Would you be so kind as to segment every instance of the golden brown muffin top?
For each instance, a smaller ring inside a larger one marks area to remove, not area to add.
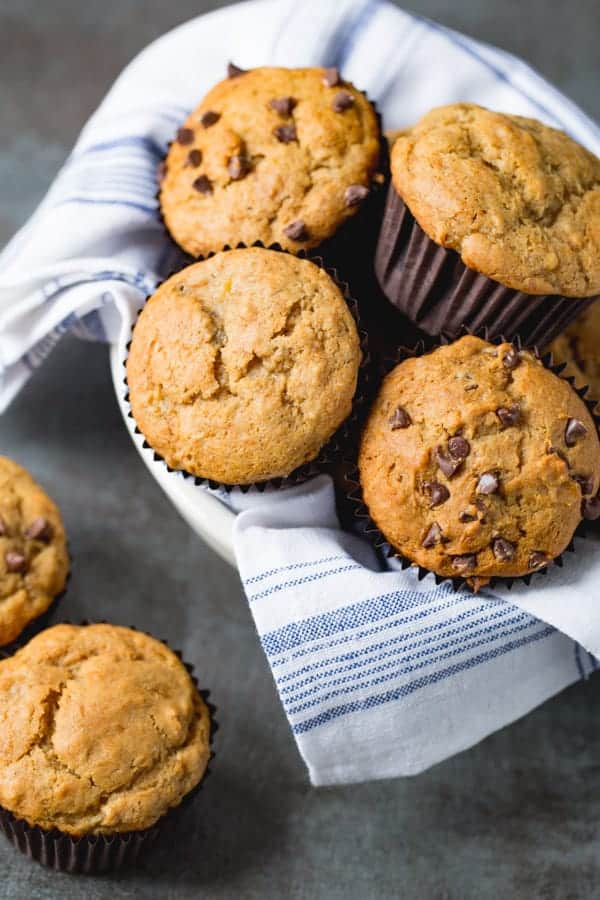
[[[578,387],[589,387],[589,397],[600,403],[600,302],[596,301],[592,304],[547,347],[552,353],[554,362],[558,364],[566,363],[563,375],[574,377]]]
[[[404,360],[384,379],[362,436],[359,463],[364,500],[375,523],[394,547],[413,562],[443,576],[466,577],[479,584],[493,576],[518,576],[540,569],[565,549],[582,517],[582,505],[590,516],[598,513],[596,497],[600,483],[600,445],[596,426],[584,402],[567,382],[545,368],[530,352],[516,351],[511,344],[494,345],[468,335],[425,356]]]
[[[0,804],[18,817],[46,829],[57,828],[74,836],[147,829],[199,783],[209,761],[209,712],[180,659],[160,641],[127,628],[102,624],[86,626],[58,625],[39,634],[13,656],[0,663]]]
[[[15,640],[28,624],[47,610],[56,596],[64,589],[69,567],[65,530],[58,508],[27,471],[8,458],[0,456],[0,646]]]
[[[218,83],[187,118],[169,150],[159,198],[164,220],[175,241],[193,256],[203,255],[231,246],[261,242],[267,245],[277,243],[294,252],[314,246],[333,234],[346,219],[354,214],[366,197],[379,160],[380,136],[376,114],[364,94],[340,78],[335,70],[316,68],[291,69],[262,67]]]
[[[313,263],[282,252],[252,248],[228,251],[184,269],[162,284],[144,307],[135,328],[127,365],[131,407],[136,423],[150,445],[173,467],[215,481],[246,484],[286,475],[314,458],[351,411],[361,354],[356,325],[340,290],[326,272]]]
[[[494,112],[472,104],[461,103],[433,109],[394,143],[391,159],[393,184],[421,227],[434,242],[458,252],[465,265],[513,289],[532,294],[557,294],[569,297],[593,296],[600,292],[600,160],[568,136],[533,119]]]

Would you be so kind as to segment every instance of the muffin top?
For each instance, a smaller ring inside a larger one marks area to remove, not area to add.
[[[580,387],[589,386],[589,397],[600,401],[600,302],[596,301],[592,304],[563,332],[552,342],[548,348],[552,353],[554,362],[558,364],[566,363],[563,374],[568,377],[574,377],[576,384]]]
[[[251,70],[217,84],[184,122],[168,152],[160,193],[160,204],[166,226],[177,243],[194,257],[243,243],[249,246],[258,240],[267,245],[276,243],[294,252],[314,246],[333,234],[347,218],[355,213],[367,195],[379,158],[380,137],[378,120],[372,106],[361,92],[341,79],[337,70],[317,68],[294,69],[265,67]]]
[[[69,567],[65,530],[57,507],[28,472],[9,459],[0,455],[0,645],[4,645],[14,640],[31,621],[46,611],[56,596],[64,589]]]
[[[558,294],[570,297],[592,296],[600,292],[600,160],[565,134],[532,119],[490,111],[476,105],[461,103],[431,110],[413,128],[398,137],[391,152],[392,182],[423,230],[435,242],[459,253],[465,265],[515,290],[533,294]]]
[[[0,804],[18,817],[48,830],[55,827],[74,836],[147,829],[199,783],[209,761],[210,715],[183,664],[172,651],[153,637],[121,627],[104,624],[86,626],[59,625],[42,632],[16,654],[0,663]]]
[[[359,462],[363,496],[371,516],[392,546],[411,561],[443,576],[465,577],[476,587],[493,576],[519,576],[542,568],[566,548],[583,514],[593,519],[600,511],[596,496],[600,483],[600,445],[596,426],[584,402],[566,381],[549,371],[530,352],[517,352],[511,344],[496,346],[468,335],[423,357],[404,360],[386,377],[376,399],[362,437]]]
[[[326,272],[313,263],[285,253],[256,248],[227,251],[186,268],[164,282],[146,304],[135,327],[127,365],[131,407],[136,423],[150,444],[170,466],[204,478],[231,484],[246,484],[287,475],[314,458],[350,412],[356,386],[361,354],[356,325],[341,292]]]

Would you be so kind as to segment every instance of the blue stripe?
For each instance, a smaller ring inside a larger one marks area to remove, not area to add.
[[[405,685],[387,691],[383,693],[347,703],[322,712],[311,718],[293,725],[292,729],[295,734],[299,735],[332,721],[342,716],[375,708],[383,704],[405,698],[419,689],[436,683],[499,657],[507,653],[550,636],[554,633],[555,629],[550,626],[546,626],[536,633],[511,641],[500,647],[492,649],[469,659],[421,677]]]
[[[244,580],[244,585],[255,583],[276,574],[287,571],[309,567],[315,567],[324,563],[345,559],[349,559],[348,554],[338,554],[316,560],[312,560],[290,564],[272,569],[253,576]]]
[[[249,595],[248,599],[251,603],[284,590],[301,585],[318,581],[327,577],[349,571],[358,570],[363,570],[364,567],[360,564],[355,562],[351,562],[344,566],[331,569],[322,572],[314,573],[299,578],[273,585],[253,595]]]
[[[157,219],[156,213],[159,205],[149,206],[137,202],[121,199],[95,198],[79,196],[73,196],[62,200],[55,206],[58,207],[69,204],[92,205],[106,205],[127,207],[152,216]]]
[[[345,36],[344,44],[340,49],[336,57],[335,65],[341,69],[345,66],[354,49],[359,32],[365,32],[368,28],[369,23],[381,5],[380,0],[369,0],[361,10],[356,18],[351,24]]]
[[[86,154],[104,152],[112,150],[119,147],[130,146],[138,147],[142,148],[160,160],[165,156],[167,148],[151,138],[143,135],[130,135],[97,143],[89,146],[83,149],[72,158],[73,161],[79,159]]]

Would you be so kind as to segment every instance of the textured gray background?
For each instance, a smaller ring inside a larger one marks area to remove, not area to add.
[[[570,689],[522,721],[494,735],[479,746],[415,779],[316,791],[309,788],[262,655],[236,574],[196,540],[143,468],[121,424],[112,393],[105,349],[66,340],[0,421],[0,450],[29,467],[53,494],[65,512],[75,563],[74,577],[62,611],[71,618],[101,617],[146,628],[182,647],[221,708],[222,729],[217,740],[218,761],[196,808],[173,834],[171,847],[163,847],[134,874],[83,881],[50,873],[26,861],[0,840],[0,898],[254,898],[462,900],[600,897],[599,820],[600,699],[597,679]],[[59,168],[81,126],[118,72],[138,50],[165,30],[219,4],[197,0],[52,0],[0,0],[0,246],[29,215]],[[406,7],[523,55],[599,119],[600,12],[597,0],[495,0],[415,0]]]

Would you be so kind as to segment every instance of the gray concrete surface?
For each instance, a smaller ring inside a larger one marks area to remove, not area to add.
[[[600,697],[597,678],[573,688],[471,750],[414,779],[316,791],[309,788],[262,655],[236,574],[201,545],[179,518],[143,468],[122,427],[112,393],[105,349],[66,340],[0,421],[0,449],[29,467],[51,491],[65,512],[75,561],[74,576],[62,613],[74,620],[102,616],[123,624],[135,623],[179,645],[213,691],[222,722],[214,771],[198,803],[165,844],[133,874],[84,881],[54,874],[27,862],[0,839],[0,900],[47,898],[289,898],[293,900],[389,900],[475,900],[600,897],[599,828]],[[195,0],[105,0],[100,4],[83,0],[0,0],[0,244],[27,218],[63,160],[79,128],[123,65],[148,41],[173,25],[219,4]],[[408,7],[525,56],[600,119],[598,38],[600,31],[598,0],[506,2],[413,0]]]

